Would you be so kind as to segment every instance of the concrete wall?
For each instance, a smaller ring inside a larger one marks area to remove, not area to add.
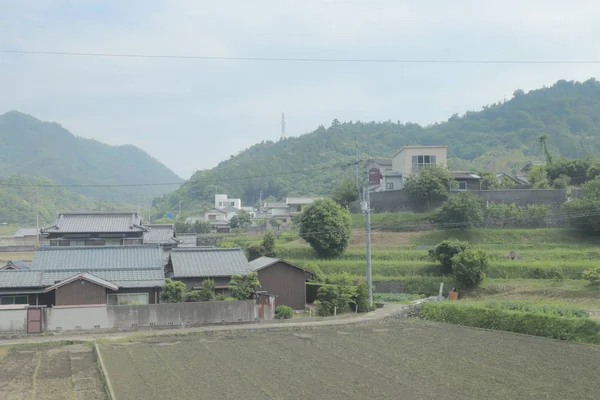
[[[17,333],[15,332],[23,333],[27,333],[27,309],[26,308],[22,309],[0,309],[0,333]]]
[[[253,300],[245,301],[203,302],[194,303],[156,304],[140,306],[98,306],[76,307],[56,307],[43,310],[43,332],[51,331],[114,329],[132,329],[144,327],[176,327],[197,326],[205,324],[236,323],[259,321],[259,305]],[[263,319],[274,319],[274,301],[269,305],[263,308]],[[25,326],[24,331],[26,331],[26,311],[24,312]],[[5,324],[0,323],[0,327]]]
[[[35,248],[33,247],[35,246],[23,245],[4,245],[0,244],[0,252],[33,252]]]

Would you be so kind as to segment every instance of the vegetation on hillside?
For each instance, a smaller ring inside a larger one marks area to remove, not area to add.
[[[330,127],[321,126],[311,133],[275,142],[265,141],[230,157],[212,169],[198,172],[178,190],[155,200],[155,206],[160,210],[174,210],[180,203],[187,211],[211,203],[218,181],[218,190],[233,197],[241,197],[245,204],[257,203],[261,190],[263,199],[269,196],[280,198],[291,195],[329,195],[342,178],[352,174],[355,149],[355,137],[360,147],[360,157],[389,157],[403,145],[426,145],[447,144],[449,148],[449,167],[453,169],[479,171],[484,170],[512,172],[521,167],[527,159],[546,159],[540,145],[540,136],[548,135],[548,151],[554,155],[574,158],[596,154],[600,149],[600,85],[594,78],[585,82],[559,81],[551,87],[531,91],[526,94],[518,90],[511,100],[486,106],[480,111],[468,111],[463,116],[453,115],[447,121],[424,127],[414,123],[389,120],[385,122],[333,121]]]
[[[167,182],[182,182],[180,178],[158,161],[143,151],[133,145],[111,146],[94,140],[77,137],[56,123],[43,122],[31,116],[14,111],[0,114],[0,180],[5,181],[10,175],[41,176],[51,179],[59,184],[82,185],[97,184],[95,185],[160,183]],[[175,189],[175,186],[119,187],[81,187],[72,189],[78,193],[107,201],[135,204],[148,202],[157,196]]]

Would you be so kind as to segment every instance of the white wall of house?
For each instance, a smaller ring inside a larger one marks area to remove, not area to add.
[[[405,146],[397,153],[392,157],[392,165],[393,171],[401,172],[405,180],[416,172],[416,167],[413,163],[413,157],[417,157],[418,163],[433,164],[440,166],[447,166],[447,146]],[[423,159],[419,158],[420,156],[425,158]]]
[[[382,191],[391,190],[400,190],[404,188],[404,182],[405,184],[403,177],[398,175],[393,176],[395,175],[388,176],[384,175],[382,181],[381,185]]]
[[[226,221],[227,214],[226,213],[218,212],[210,212],[210,211],[205,213],[204,220],[207,221]]]
[[[229,199],[227,194],[216,194],[215,197],[215,202],[214,207],[217,208],[222,208],[231,206],[240,209],[241,207],[241,199]]]

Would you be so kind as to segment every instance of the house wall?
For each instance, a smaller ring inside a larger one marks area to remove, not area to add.
[[[126,294],[137,293],[135,294],[143,293],[147,293],[149,300],[149,304],[155,304],[160,301],[160,288],[119,288],[119,290],[115,292],[109,290],[107,294]]]
[[[284,262],[279,262],[275,264],[258,271],[258,277],[261,284],[261,290],[267,291],[267,293],[276,296],[276,305],[286,305],[296,310],[304,310],[306,303],[306,290],[305,285],[306,281],[305,272]]]
[[[439,165],[447,166],[447,147],[423,147],[421,148],[406,148],[396,155],[392,160],[392,166],[394,171],[402,172],[403,175],[406,179],[416,171],[412,171],[412,155],[436,155],[436,165],[441,166]]]
[[[399,190],[404,188],[404,181],[402,176],[384,176],[381,185],[381,189],[382,191],[389,190]],[[393,189],[387,189],[387,183],[393,183]]]
[[[106,304],[107,298],[106,288],[104,287],[82,279],[80,279],[60,287],[55,290],[55,306],[72,305],[81,305],[102,304]]]
[[[27,309],[26,308],[22,309],[0,309],[0,333],[11,333],[15,332],[26,333],[27,331]]]

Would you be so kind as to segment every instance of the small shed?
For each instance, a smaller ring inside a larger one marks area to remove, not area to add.
[[[276,305],[286,305],[295,310],[304,310],[306,303],[306,283],[307,279],[311,273],[300,267],[278,258],[261,257],[249,263],[250,270],[258,273],[258,277],[261,284],[261,290],[276,296]]]

